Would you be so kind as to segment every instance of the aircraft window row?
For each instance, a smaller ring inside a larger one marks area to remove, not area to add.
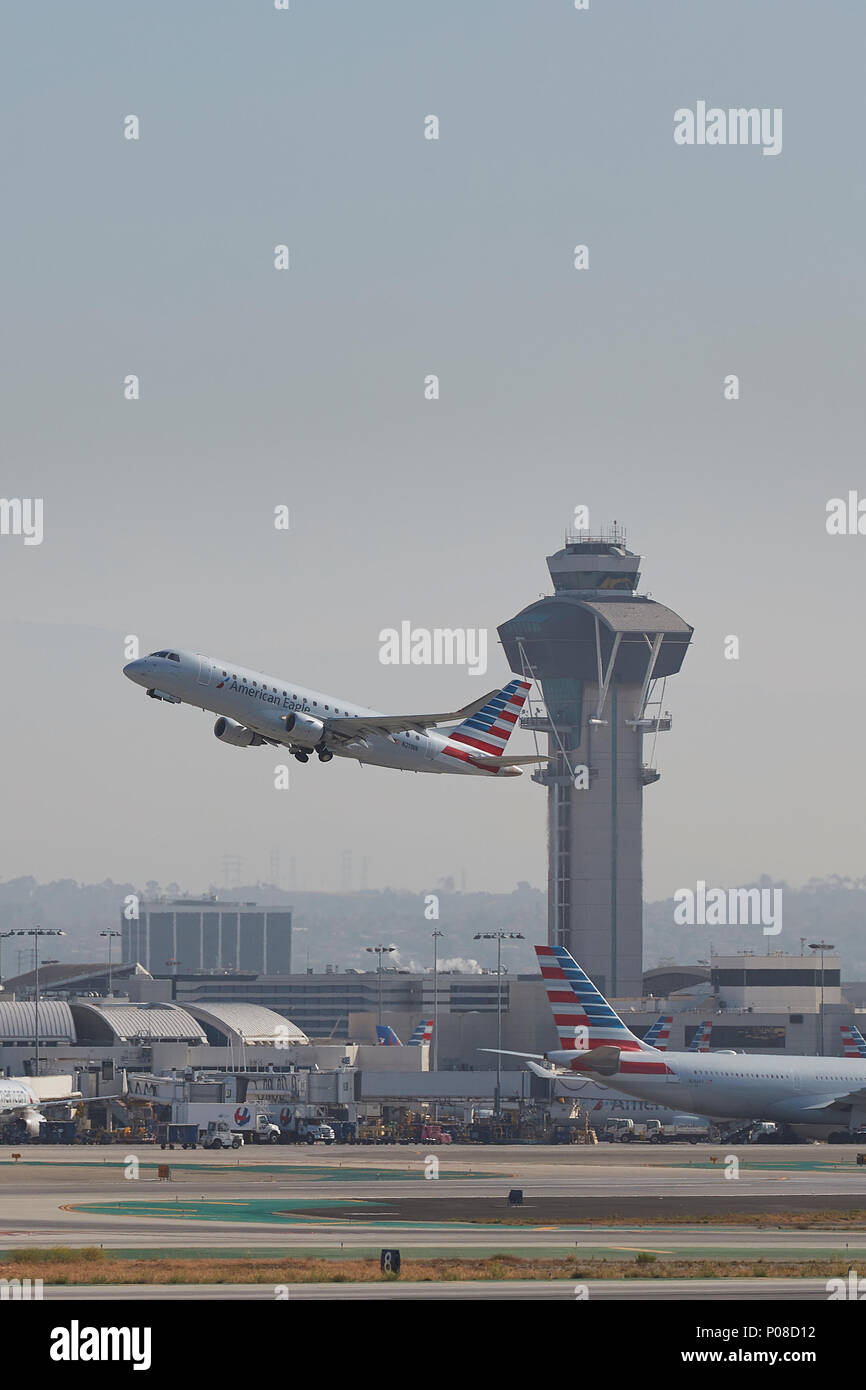
[[[179,660],[179,657],[175,654],[164,652],[155,652],[150,655],[166,657],[170,659]],[[283,690],[281,694],[285,697],[289,696],[294,700],[298,699],[295,693]],[[334,713],[338,715],[342,713],[348,716],[348,711],[342,711],[335,707]],[[280,693],[277,687],[271,686],[272,693]],[[221,673],[224,678],[228,678],[228,672],[224,670]],[[312,705],[318,709],[318,702],[313,700]],[[257,681],[251,681],[250,683],[253,687],[258,685]],[[326,703],[323,708],[330,711],[330,706]],[[263,681],[262,688],[267,690],[267,685]],[[237,678],[234,674],[230,678],[235,681]]]

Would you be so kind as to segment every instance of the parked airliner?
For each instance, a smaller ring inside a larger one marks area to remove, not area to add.
[[[384,715],[370,709],[237,664],[176,649],[162,649],[126,664],[124,674],[155,700],[193,705],[218,715],[213,731],[219,741],[237,747],[269,745],[286,747],[303,764],[314,751],[322,763],[337,755],[368,764],[406,771],[497,776],[520,776],[521,765],[548,761],[540,755],[506,756],[504,751],[525,702],[531,683],[518,678],[459,710],[440,713]]]
[[[535,946],[561,1046],[545,1054],[511,1054],[553,1063],[584,1075],[603,1079],[603,1084],[631,1096],[715,1119],[769,1120],[822,1130],[828,1128],[858,1130],[866,1126],[866,1058],[767,1056],[722,1052],[659,1052],[631,1032],[565,948],[557,946]]]
[[[22,1078],[0,1078],[0,1114],[15,1117],[24,1121],[28,1134],[38,1136],[40,1124],[46,1121],[43,1109],[59,1105],[79,1105],[85,1102],[79,1094],[68,1093],[59,1097],[38,1096],[32,1086]]]

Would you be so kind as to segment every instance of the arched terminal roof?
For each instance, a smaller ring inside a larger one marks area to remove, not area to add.
[[[190,1013],[176,1005],[167,1003],[150,1005],[76,1003],[71,1006],[79,1042],[108,1045],[124,1042],[146,1043],[175,1041],[196,1044],[205,1044],[207,1040],[201,1025]],[[40,1031],[42,1006],[40,1003]]]
[[[36,1042],[36,1002],[2,1001],[0,1005],[0,1046],[18,1042]],[[39,1042],[73,1043],[76,1039],[75,1023],[70,1007],[65,1001],[40,999],[38,1014]]]
[[[217,1003],[205,1005],[190,1005],[189,1010],[204,1028],[211,1045],[274,1045],[278,1042],[297,1044],[309,1044],[309,1038],[285,1017],[261,1005],[241,1003]]]
[[[684,990],[700,984],[710,984],[710,969],[694,965],[682,965],[669,964],[658,966],[643,972],[643,988],[645,996],[666,997],[680,990]]]

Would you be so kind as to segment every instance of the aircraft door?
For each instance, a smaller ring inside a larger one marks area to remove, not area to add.
[[[199,656],[199,669],[197,677],[197,685],[204,686],[210,686],[212,677],[212,665],[209,659],[203,656]]]

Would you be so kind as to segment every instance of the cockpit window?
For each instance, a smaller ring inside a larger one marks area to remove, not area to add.
[[[178,662],[181,660],[178,654],[173,652],[168,652],[167,655],[168,659]]]
[[[150,654],[150,656],[155,657],[167,658],[168,652],[164,650],[162,651],[157,651]]]

